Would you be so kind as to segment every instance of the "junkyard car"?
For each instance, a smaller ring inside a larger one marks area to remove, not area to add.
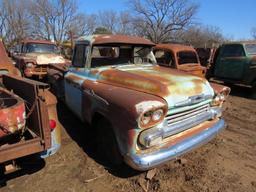
[[[253,88],[253,92],[256,93],[256,42],[232,42],[228,43],[222,45],[217,52],[215,62],[212,67],[212,76],[216,79],[221,80],[228,83],[239,84],[249,85]]]
[[[69,61],[65,59],[60,55],[60,54],[56,44],[50,41],[42,40],[23,40],[20,45],[20,49],[13,55],[13,59],[14,59],[16,63],[16,67],[20,69],[20,70],[24,75],[26,77],[30,77],[35,76],[40,78],[44,77],[47,73],[47,70],[49,63],[65,63]]]
[[[14,67],[12,62],[8,57],[2,42],[0,40],[0,178],[5,171],[5,167],[11,167],[8,165],[13,165],[13,168],[16,168],[15,160],[21,157],[37,153],[40,153],[41,157],[46,157],[54,153],[59,149],[61,142],[61,125],[58,120],[56,109],[57,99],[49,90],[49,86],[47,84],[23,78],[21,76],[18,69]]]
[[[64,98],[67,105],[81,120],[89,122],[97,131],[99,138],[99,147],[102,148],[101,152],[109,161],[117,163],[123,160],[134,169],[141,170],[146,170],[166,162],[197,147],[211,139],[225,127],[225,121],[221,118],[222,112],[222,105],[230,90],[226,87],[218,86],[213,89],[206,79],[173,69],[162,67],[156,64],[156,60],[152,51],[154,44],[148,40],[138,37],[115,35],[97,35],[78,38],[75,46],[72,64],[67,70],[63,70],[62,76],[56,67],[56,75],[52,74],[51,83],[56,85],[56,81],[62,81]]]
[[[204,77],[206,72],[206,68],[202,66],[201,66],[199,58],[197,53],[195,49],[191,46],[179,44],[157,44],[154,48],[154,53],[158,64],[165,67],[168,67],[180,70],[194,74],[199,76]]]

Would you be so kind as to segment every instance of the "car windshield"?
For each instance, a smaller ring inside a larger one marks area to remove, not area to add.
[[[152,47],[150,46],[141,46],[125,45],[109,46],[103,45],[105,46],[93,46],[92,53],[91,67],[94,68],[94,67],[109,66],[117,65],[134,64],[155,64],[156,62],[155,58],[152,51]]]
[[[245,47],[247,53],[251,55],[256,55],[256,44],[246,44]]]
[[[59,52],[57,46],[53,44],[49,44],[37,43],[29,43],[26,45],[26,49],[25,52],[30,53],[34,52],[39,53],[55,53],[57,54]]]
[[[178,59],[178,63],[181,64],[185,64],[198,63],[198,60],[195,52],[191,51],[181,51],[177,53]]]

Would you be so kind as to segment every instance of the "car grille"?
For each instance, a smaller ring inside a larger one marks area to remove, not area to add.
[[[188,110],[173,114],[169,115],[168,114],[165,118],[166,123],[167,121],[167,126],[164,130],[164,137],[168,137],[172,135],[177,134],[188,129],[193,127],[203,122],[213,118],[213,115],[211,111],[210,110],[210,105],[208,104],[206,104],[201,106]]]
[[[34,71],[37,72],[42,72],[46,73],[47,71],[47,66],[41,66],[34,68]]]

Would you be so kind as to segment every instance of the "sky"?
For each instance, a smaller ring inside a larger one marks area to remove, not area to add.
[[[234,40],[248,39],[252,38],[251,33],[251,29],[256,26],[256,0],[189,0],[198,4],[199,4],[199,9],[196,15],[196,22],[201,23],[205,25],[214,26],[220,28],[223,35]],[[78,2],[80,12],[83,12],[87,14],[96,13],[100,11],[107,10],[127,10],[127,0],[87,0],[79,0]]]

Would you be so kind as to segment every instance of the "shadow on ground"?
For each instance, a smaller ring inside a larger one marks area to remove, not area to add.
[[[36,172],[37,172],[45,167],[45,160],[40,158],[39,155],[35,154],[37,155],[32,155],[20,158],[16,160],[16,164],[18,168],[19,169],[14,172],[4,175],[3,174],[1,179],[1,172],[0,175],[0,187],[2,187],[6,185],[8,181],[21,176],[32,174]],[[0,168],[1,170],[1,166]]]
[[[88,123],[84,123],[79,120],[66,106],[63,102],[59,101],[57,106],[58,116],[59,120],[68,134],[83,150],[87,155],[101,165],[104,166],[107,171],[115,176],[122,178],[126,178],[131,177],[140,173],[142,173],[134,170],[125,164],[122,165],[118,167],[114,167],[102,159],[98,151],[97,150],[97,135],[95,132]]]
[[[231,93],[230,93],[231,95],[245,98],[250,99],[256,99],[253,96],[252,89],[248,87],[241,86],[235,85],[228,85],[231,89]]]

